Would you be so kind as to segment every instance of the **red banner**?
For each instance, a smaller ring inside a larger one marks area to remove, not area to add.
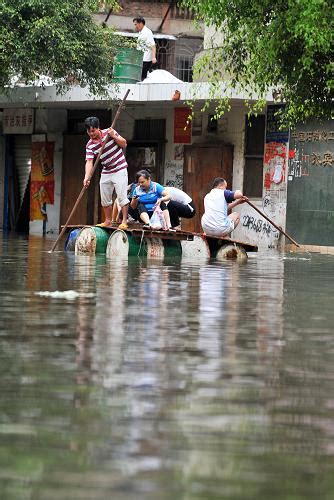
[[[31,184],[30,193],[30,220],[46,220],[47,216],[45,204],[54,204],[54,166],[53,162],[54,156],[54,142],[32,142]]]

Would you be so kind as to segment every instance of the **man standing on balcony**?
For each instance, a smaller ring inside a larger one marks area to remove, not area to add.
[[[152,31],[145,25],[145,19],[140,16],[134,18],[133,21],[135,29],[139,34],[138,37],[138,42],[137,46],[138,50],[143,50],[143,63],[142,74],[141,79],[144,80],[157,62],[156,55],[156,47]]]

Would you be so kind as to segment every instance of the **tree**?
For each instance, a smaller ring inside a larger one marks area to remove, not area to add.
[[[180,4],[193,10],[198,21],[213,27],[220,36],[219,47],[208,50],[196,65],[197,77],[202,78],[207,75],[215,88],[220,87],[223,73],[228,86],[253,92],[263,97],[271,89],[276,100],[286,103],[284,114],[286,124],[292,125],[310,118],[323,119],[330,117],[332,109],[333,87],[333,54],[332,50],[333,28],[332,3],[324,0],[181,0]]]
[[[92,14],[98,10],[100,2],[92,0],[1,0],[0,7],[1,26],[0,31],[0,87],[10,86],[14,78],[29,83],[34,81],[41,75],[46,75],[56,82],[60,89],[65,88],[74,83],[84,86],[88,86],[93,93],[103,94],[107,85],[111,83],[113,60],[118,47],[123,42],[115,35],[111,29],[96,24],[93,19]],[[119,9],[117,0],[108,1],[109,8]]]

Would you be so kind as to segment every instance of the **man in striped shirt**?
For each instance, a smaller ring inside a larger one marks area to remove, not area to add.
[[[85,125],[87,133],[90,138],[86,145],[86,154],[85,177],[83,182],[84,186],[88,187],[91,179],[91,172],[93,167],[94,161],[99,153],[103,143],[108,133],[108,138],[100,158],[102,169],[100,181],[100,187],[101,203],[103,208],[105,219],[99,226],[109,226],[112,222],[112,196],[115,189],[122,213],[122,222],[119,227],[121,229],[127,229],[128,206],[129,202],[127,195],[128,178],[127,165],[123,150],[127,145],[127,141],[112,128],[101,130],[99,127],[99,119],[96,117],[88,117],[85,121]]]

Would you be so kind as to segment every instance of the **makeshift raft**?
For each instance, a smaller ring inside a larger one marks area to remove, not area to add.
[[[105,253],[108,258],[145,257],[149,259],[179,258],[200,261],[206,261],[211,258],[219,260],[233,259],[242,260],[247,259],[247,252],[254,252],[258,250],[257,246],[231,239],[225,238],[210,237],[203,234],[184,231],[166,231],[143,228],[141,224],[133,224],[126,230],[120,230],[117,225],[108,227],[90,226],[68,226],[69,231],[65,245],[65,251],[73,251],[79,255],[84,255]]]

